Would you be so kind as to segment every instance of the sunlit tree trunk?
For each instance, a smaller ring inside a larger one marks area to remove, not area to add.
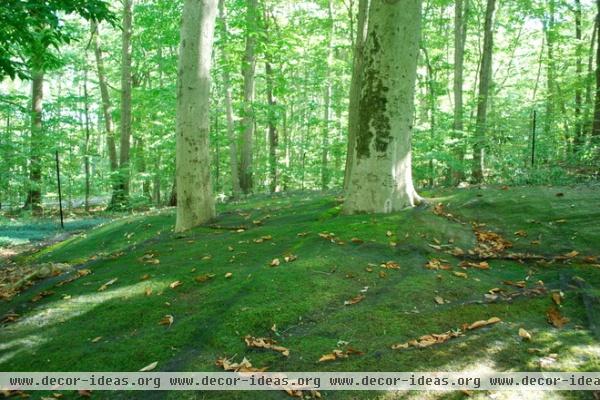
[[[583,130],[583,121],[582,110],[583,96],[581,83],[585,81],[583,74],[583,60],[582,25],[582,12],[580,0],[575,0],[575,38],[577,42],[576,45],[576,71],[578,83],[575,89],[575,118],[574,147],[574,151],[576,155],[579,153],[583,146],[584,141]]]
[[[596,32],[597,36],[596,43],[596,68],[595,72],[596,78],[596,88],[594,110],[594,115],[592,129],[592,144],[596,149],[597,152],[600,156],[600,0],[597,0]]]
[[[91,186],[90,167],[90,143],[91,133],[90,122],[89,107],[88,80],[87,64],[84,71],[83,94],[84,92],[84,113],[85,129],[84,154],[85,189],[85,210],[89,212],[89,206]]]
[[[467,20],[470,0],[455,0],[454,21],[454,76],[453,87],[454,107],[453,124],[454,136],[457,140],[455,152],[456,162],[461,165],[454,169],[452,175],[454,183],[458,183],[464,179],[464,174],[462,165],[464,158],[464,143],[462,142],[464,138],[463,107],[463,91],[464,53],[467,31]]]
[[[215,215],[215,210],[211,179],[209,144],[210,117],[209,112],[211,55],[218,0],[185,0],[181,33],[180,54],[178,72],[177,95],[177,133],[176,138],[177,214],[175,231],[181,232],[212,219]]]
[[[344,190],[348,189],[351,171],[354,159],[356,139],[359,123],[358,105],[360,100],[360,94],[362,78],[363,51],[367,33],[367,23],[368,11],[370,0],[359,0],[357,22],[357,34],[354,48],[353,67],[350,88],[348,123],[348,138],[344,177]]]
[[[363,73],[358,110],[358,126],[354,158],[344,208],[344,213],[388,213],[416,205],[421,200],[413,187],[411,155],[411,138],[413,126],[414,96],[421,21],[421,0],[373,0],[370,6],[368,24],[368,33],[363,54]]]
[[[246,194],[250,193],[253,188],[253,144],[255,124],[255,119],[253,107],[255,91],[255,74],[256,62],[255,53],[257,29],[258,9],[258,0],[246,0],[246,45],[242,71],[244,79],[244,109],[242,125],[243,125],[240,170],[240,184],[242,191]]]
[[[229,33],[228,32],[227,17],[224,0],[219,0],[219,7],[220,30],[222,46],[221,53],[222,69],[222,74],[227,123],[227,132],[229,143],[230,164],[232,187],[232,195],[234,199],[238,199],[241,192],[238,165],[237,139],[235,133],[233,105],[232,107],[231,81],[228,66],[227,46]]]
[[[110,98],[101,48],[99,42],[99,30],[97,24],[92,21],[92,28],[94,50],[96,62],[99,90],[101,94],[103,115],[104,119],[106,134],[106,141],[109,158],[111,174],[114,174],[118,168],[118,163],[116,147],[114,136],[114,124],[112,114],[113,109]]]
[[[31,74],[32,78],[31,85],[32,100],[31,107],[31,121],[30,154],[29,177],[30,180],[28,196],[25,202],[24,208],[32,210],[34,214],[40,214],[42,210],[41,199],[42,170],[41,165],[41,160],[43,141],[42,112],[43,110],[43,86],[44,76],[41,55],[35,55],[32,60]]]
[[[120,129],[121,133],[120,142],[119,165],[117,176],[117,182],[110,207],[112,209],[119,209],[128,207],[130,171],[129,161],[130,155],[131,127],[131,101],[132,81],[131,70],[132,60],[131,47],[132,25],[132,14],[133,0],[124,0],[122,29],[121,74],[121,104]]]
[[[333,61],[333,35],[334,31],[333,10],[332,0],[328,0],[328,20],[329,28],[327,32],[327,57],[325,69],[325,84],[323,118],[323,125],[321,145],[322,149],[321,166],[321,186],[322,190],[326,190],[328,188],[330,179],[329,163],[329,143],[331,112],[332,83],[331,80],[331,69]]]
[[[554,57],[555,35],[555,4],[554,0],[548,0],[547,4],[548,14],[543,22],[544,32],[546,36],[547,61],[546,63],[547,71],[546,76],[547,80],[546,113],[543,130],[545,137],[549,137],[554,124],[555,118],[556,88],[556,70]]]
[[[487,0],[486,12],[484,26],[484,44],[480,71],[479,80],[479,93],[477,101],[477,108],[476,129],[473,147],[472,179],[476,183],[481,183],[484,179],[484,159],[487,124],[487,109],[492,70],[493,34],[493,25],[495,6],[495,0]]]

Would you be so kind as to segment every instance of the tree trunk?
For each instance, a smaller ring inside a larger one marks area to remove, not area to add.
[[[133,0],[124,0],[123,18],[122,49],[121,84],[121,111],[120,128],[121,132],[120,143],[119,166],[117,177],[117,182],[111,203],[111,209],[122,209],[128,207],[130,170],[129,164],[129,160],[131,133],[131,102],[132,80],[131,70],[132,60],[131,47],[132,25],[132,6]]]
[[[578,82],[585,82],[583,75],[583,54],[582,31],[582,17],[581,0],[575,0],[575,27],[576,49],[576,72]],[[577,83],[575,90],[575,118],[574,147],[574,151],[576,155],[581,151],[584,142],[583,127],[582,105],[583,101],[583,95],[581,85]]]
[[[454,53],[454,71],[453,92],[454,98],[453,135],[457,141],[455,144],[455,155],[457,164],[461,166],[453,169],[452,177],[453,183],[458,183],[464,179],[464,173],[462,165],[464,158],[464,146],[463,141],[464,137],[463,108],[463,93],[464,53],[467,31],[467,22],[469,6],[469,0],[455,0]]]
[[[413,126],[414,97],[421,19],[421,0],[406,0],[401,2],[397,1],[373,1],[369,9],[368,33],[363,54],[363,74],[358,111],[359,115],[354,158],[344,209],[344,213],[388,213],[418,204],[421,200],[413,187],[411,157],[411,138]]]
[[[327,57],[325,69],[325,83],[323,117],[323,126],[321,146],[322,146],[321,169],[321,189],[325,190],[328,188],[330,180],[330,173],[328,163],[329,142],[331,113],[331,103],[332,91],[331,72],[330,72],[333,62],[333,35],[334,31],[333,10],[332,0],[328,0],[328,22],[330,26],[327,33]]]
[[[211,55],[217,7],[217,0],[185,0],[182,22],[177,94],[177,134],[176,138],[177,214],[175,231],[181,232],[208,221],[216,216],[211,180],[209,144],[210,116],[209,112]]]
[[[472,179],[476,183],[481,183],[484,179],[484,157],[486,137],[487,109],[492,70],[493,34],[493,25],[495,6],[495,0],[487,0],[486,12],[484,26],[484,45],[481,64],[479,80],[479,93],[477,101],[477,109],[476,128],[473,150]]]
[[[253,107],[255,86],[255,72],[256,64],[255,53],[257,29],[258,9],[258,0],[246,0],[246,45],[242,71],[244,79],[244,113],[242,122],[243,126],[240,171],[240,185],[242,190],[245,194],[249,194],[252,190],[253,186],[253,140],[255,123],[255,119]]]
[[[265,65],[267,92],[267,99],[269,107],[268,114],[268,132],[269,152],[270,192],[273,193],[278,190],[278,177],[277,164],[278,160],[277,155],[277,149],[279,140],[276,125],[275,109],[277,105],[277,102],[273,94],[273,73],[271,64],[267,61]]]
[[[32,78],[31,128],[30,147],[29,186],[29,191],[24,208],[31,209],[34,214],[40,214],[42,210],[41,199],[41,185],[42,177],[41,160],[43,141],[42,112],[43,110],[43,88],[44,74],[41,57],[33,57],[31,74]]]
[[[359,117],[358,108],[362,83],[362,74],[363,52],[364,44],[366,40],[367,30],[367,19],[370,0],[359,0],[358,10],[357,35],[354,48],[353,67],[351,81],[349,101],[348,128],[348,134],[347,151],[344,176],[344,190],[348,189],[351,171],[354,160],[356,138],[359,125]]]
[[[231,87],[227,53],[228,30],[226,10],[224,4],[224,0],[219,0],[219,12],[221,40],[223,46],[221,51],[222,69],[222,74],[225,102],[227,121],[227,133],[229,142],[231,175],[232,185],[232,195],[234,199],[239,198],[241,192],[238,165],[237,139],[235,134],[234,117],[232,101]]]
[[[596,78],[596,88],[594,110],[594,114],[592,130],[592,146],[596,147],[600,149],[600,0],[597,0],[596,32],[597,36],[596,43],[597,48],[596,59],[596,68],[595,72]],[[600,150],[598,151],[600,154]]]
[[[546,115],[544,121],[544,126],[543,131],[545,137],[549,137],[555,121],[555,114],[556,90],[555,86],[556,80],[555,76],[556,72],[554,56],[555,32],[555,5],[554,0],[548,0],[547,6],[548,10],[548,17],[543,22],[544,32],[546,36],[547,62],[546,64],[547,68],[547,85],[546,108]]]
[[[109,158],[111,174],[113,174],[117,171],[118,167],[117,153],[114,136],[114,124],[112,116],[112,106],[108,89],[101,48],[99,44],[99,30],[97,24],[93,22],[91,26],[93,37],[94,50],[97,68],[97,73],[102,102],[102,107],[106,133],[106,141]]]
[[[91,134],[90,129],[89,102],[89,97],[87,84],[88,76],[87,69],[87,65],[85,66],[84,75],[83,89],[84,93],[84,111],[85,131],[84,154],[84,161],[85,183],[85,211],[88,212],[89,210],[90,188],[91,184],[90,179],[90,148],[90,138]]]

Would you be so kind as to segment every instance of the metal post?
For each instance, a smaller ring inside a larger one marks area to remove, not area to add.
[[[60,218],[61,224],[61,228],[64,229],[63,211],[62,206],[62,198],[61,187],[60,176],[59,157],[58,150],[56,150],[55,154],[56,158],[56,162],[57,182],[58,188],[59,202]]]

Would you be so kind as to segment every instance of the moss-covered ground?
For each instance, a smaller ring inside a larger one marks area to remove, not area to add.
[[[600,269],[584,257],[600,255],[600,191],[594,187],[495,188],[426,192],[430,205],[389,215],[340,215],[340,204],[335,195],[297,194],[257,198],[220,206],[218,219],[210,226],[202,226],[184,234],[173,234],[174,212],[170,210],[122,218],[35,253],[18,258],[18,263],[69,263],[92,272],[60,287],[56,284],[72,275],[62,275],[42,280],[9,301],[0,303],[0,316],[13,311],[19,318],[0,327],[0,371],[135,371],[157,360],[157,371],[219,371],[214,361],[223,356],[239,362],[245,356],[257,367],[267,367],[272,371],[405,371],[493,369],[503,371],[541,371],[540,358],[555,354],[544,370],[600,371],[600,343],[589,328],[595,311],[584,305],[580,288],[572,284],[574,276],[582,277],[597,295],[600,284]],[[513,242],[513,251],[553,257],[576,251],[580,254],[557,262],[514,261],[500,258],[489,260],[490,270],[459,268],[460,259],[443,251],[448,248],[471,249],[477,244],[471,223],[475,222]],[[284,392],[142,393],[93,392],[93,398],[183,398],[187,399],[240,398],[287,398]],[[433,333],[442,333],[491,316],[501,318],[501,323],[475,330],[448,342],[421,349],[392,350],[390,346]],[[462,393],[441,394],[354,392],[323,392],[324,398],[462,398]],[[246,335],[270,337],[291,350],[288,358],[270,350],[248,349],[242,338]],[[570,321],[560,330],[548,323],[546,312],[553,304],[551,291],[562,291],[564,297],[558,310]],[[330,362],[317,363],[322,355],[349,346],[365,353]],[[484,297],[493,287],[524,294],[511,299]],[[592,398],[592,393],[546,393],[547,398]],[[424,265],[433,258],[453,266],[451,270],[428,270]],[[438,203],[461,222],[435,214],[433,205]],[[367,288],[364,300],[352,305],[343,305]],[[531,342],[523,341],[517,333],[523,327],[533,336]],[[526,290],[539,287],[542,280],[547,293],[533,295]],[[506,281],[526,281],[526,289],[502,284]],[[380,265],[390,260],[399,264],[399,269],[384,269]],[[42,291],[55,292],[37,302],[30,301]],[[173,316],[172,326],[158,324],[165,315]],[[201,283],[196,278],[206,274],[215,276]],[[293,262],[284,262],[287,255],[298,256]],[[476,392],[473,397],[487,398],[488,394]],[[77,398],[77,393],[65,393],[65,398]],[[97,290],[109,281],[114,281],[102,291]],[[48,394],[28,393],[34,398]],[[281,264],[270,266],[276,257]],[[468,277],[454,275],[463,271]]]

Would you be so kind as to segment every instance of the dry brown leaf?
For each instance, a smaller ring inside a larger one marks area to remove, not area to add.
[[[522,328],[520,328],[519,331],[519,336],[525,341],[531,341],[532,337],[530,333],[526,330]]]
[[[102,336],[98,336],[91,340],[91,343],[95,343],[99,342],[102,338]]]
[[[471,324],[467,327],[467,330],[472,330],[487,326],[493,324],[501,322],[501,319],[496,317],[492,317],[491,319],[485,320],[477,321]]]
[[[139,370],[139,372],[145,372],[154,370],[158,364],[158,362],[154,362],[146,366]]]
[[[80,389],[79,391],[78,389],[78,395],[82,397],[91,397],[91,393],[93,393],[89,390]]]
[[[289,349],[282,346],[277,345],[277,341],[267,338],[258,338],[248,335],[243,338],[248,347],[270,349],[279,352],[286,357],[289,356]]]
[[[444,300],[443,298],[439,296],[435,296],[435,298],[434,299],[437,304],[442,305],[446,302]]]
[[[145,274],[141,277],[140,278],[141,282],[142,281],[150,279],[150,275],[149,274]]]
[[[147,296],[151,296],[153,291],[151,287],[146,287],[145,290],[145,295]]]
[[[400,265],[396,262],[392,261],[388,261],[386,262],[381,264],[380,267],[386,269],[393,269],[397,270],[400,269]]]
[[[283,258],[286,263],[289,263],[294,261],[297,260],[298,257],[296,255],[292,254],[287,254],[289,255],[285,255]]]
[[[267,368],[257,368],[253,367],[251,363],[248,359],[244,358],[240,363],[233,363],[229,360],[225,358],[218,358],[215,363],[218,366],[222,368],[226,371],[243,372],[263,372],[267,370]]]
[[[172,289],[175,289],[183,284],[182,283],[182,282],[178,280],[173,282],[168,286]]]
[[[365,242],[362,239],[354,237],[355,238],[351,238],[351,242],[355,244],[361,244]]]
[[[385,271],[379,271],[379,277],[383,279],[387,278],[387,275]]]
[[[170,327],[172,325],[174,321],[174,317],[171,315],[166,315],[159,321],[159,325],[165,325]]]
[[[527,232],[523,230],[520,230],[516,232],[515,231],[514,235],[520,237],[526,237],[528,236]]]
[[[360,294],[351,299],[344,301],[344,305],[353,305],[358,303],[362,301],[366,298],[366,296],[362,294]]]
[[[104,291],[110,286],[114,284],[114,283],[118,281],[118,278],[113,278],[101,286],[98,290],[99,291]]]
[[[344,351],[338,349],[334,349],[331,353],[326,354],[320,357],[321,358],[317,361],[320,362],[333,361],[337,359],[342,359],[347,358],[351,355],[363,355],[364,353],[362,352],[349,347]]]
[[[279,258],[277,258],[273,259],[270,263],[271,268],[272,267],[276,267],[280,265],[280,263],[281,263]]]
[[[396,344],[391,346],[392,349],[394,350],[398,350],[407,349],[409,347],[409,343],[402,343],[400,344]]]
[[[570,321],[569,319],[561,315],[559,310],[555,307],[557,306],[552,306],[547,312],[547,316],[548,322],[554,326],[555,327],[560,329],[561,328]]]
[[[484,261],[480,262],[474,262],[462,261],[459,265],[459,267],[466,268],[474,268],[483,270],[487,270],[490,269],[489,263]]]
[[[231,272],[227,272],[224,277],[227,279],[228,279],[232,278],[233,274]]]
[[[434,258],[434,259],[429,260],[425,266],[425,268],[432,270],[450,270],[451,266],[442,260]]]
[[[46,297],[53,295],[56,292],[52,291],[43,291],[35,295],[31,300],[31,302],[37,302],[41,300]]]
[[[195,279],[196,282],[203,283],[208,281],[215,277],[215,275],[213,274],[204,274],[197,276]]]
[[[556,292],[552,292],[552,298],[553,302],[557,305],[560,305],[562,301],[563,297],[562,293],[560,292],[554,291]]]
[[[571,258],[573,258],[579,255],[579,252],[574,250],[568,253],[564,254],[564,257]]]
[[[462,278],[468,279],[468,275],[466,273],[462,272],[460,272],[454,271],[453,274],[454,276]]]

